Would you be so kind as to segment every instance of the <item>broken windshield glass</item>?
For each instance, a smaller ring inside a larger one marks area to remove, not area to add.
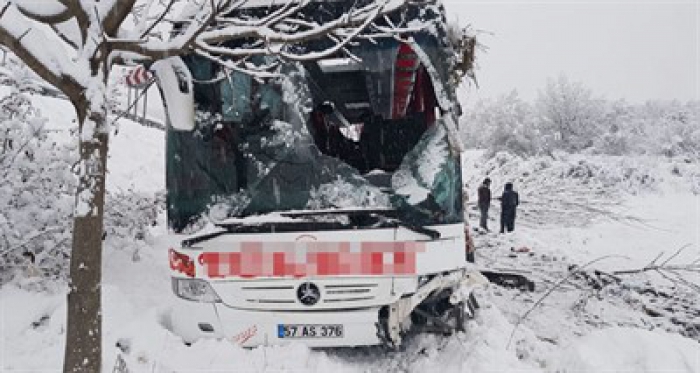
[[[185,59],[194,79],[195,127],[194,131],[180,131],[170,127],[167,132],[167,175],[169,224],[176,231],[181,231],[193,223],[205,218],[218,223],[229,219],[289,211],[314,211],[340,209],[379,209],[396,212],[395,220],[415,227],[461,222],[461,177],[458,157],[451,152],[443,121],[443,110],[438,105],[427,67],[410,46],[395,40],[385,40],[378,43],[361,42],[356,48],[363,61],[335,59],[301,64],[280,63],[279,78],[260,79],[238,71],[227,70],[200,57],[192,56]],[[434,39],[424,38],[423,47],[430,54],[439,57],[440,48]],[[275,64],[268,57],[256,63]]]

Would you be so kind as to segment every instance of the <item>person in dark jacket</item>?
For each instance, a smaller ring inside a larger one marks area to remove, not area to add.
[[[504,191],[501,197],[501,227],[500,232],[504,233],[506,229],[509,232],[514,231],[514,226],[516,215],[516,208],[519,204],[519,194],[513,190],[513,184],[509,182],[505,184]]]
[[[488,211],[490,206],[491,200],[491,193],[490,186],[491,182],[490,178],[486,178],[483,182],[478,189],[478,201],[477,201],[480,212],[480,227],[488,232],[487,221],[488,223]]]

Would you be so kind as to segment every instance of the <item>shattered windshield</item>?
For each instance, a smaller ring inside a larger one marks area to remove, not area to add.
[[[169,224],[177,232],[202,219],[221,222],[227,219],[289,211],[313,211],[375,209],[396,211],[401,219],[420,226],[461,222],[461,178],[458,157],[451,151],[431,80],[424,65],[407,44],[391,41],[357,50],[363,62],[338,58],[302,64],[284,64],[278,78],[258,78],[242,72],[227,70],[201,57],[193,56],[184,59],[193,76],[196,117],[194,131],[181,131],[169,128],[167,134],[167,175]],[[269,59],[261,59],[258,63],[272,63]]]

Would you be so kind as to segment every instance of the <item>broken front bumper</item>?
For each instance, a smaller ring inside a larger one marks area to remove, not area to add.
[[[364,346],[382,344],[393,346],[399,346],[403,335],[411,326],[410,316],[414,309],[435,294],[446,290],[450,291],[450,303],[454,305],[464,303],[475,287],[487,282],[478,272],[467,273],[464,269],[436,276],[420,286],[416,292],[404,295],[393,303],[369,307],[326,310],[253,310],[230,307],[223,303],[199,303],[178,298],[174,307],[172,316],[173,332],[181,336],[187,344],[202,338],[212,338],[225,339],[244,347],[253,347],[261,345],[277,345],[300,341],[310,347]],[[285,333],[285,327],[290,325],[308,329],[324,330],[341,326],[343,335],[334,334],[330,337],[325,337],[320,333],[301,333],[291,337]]]

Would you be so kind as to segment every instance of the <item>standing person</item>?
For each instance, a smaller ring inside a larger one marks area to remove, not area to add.
[[[504,191],[501,197],[501,226],[500,233],[504,233],[505,230],[511,233],[514,229],[514,225],[516,214],[516,208],[519,204],[519,194],[513,190],[513,183],[509,182],[505,184]]]
[[[490,206],[491,200],[491,193],[490,186],[491,182],[490,178],[486,178],[483,182],[478,189],[478,205],[480,212],[480,227],[488,232],[487,221],[488,223],[488,211]]]

